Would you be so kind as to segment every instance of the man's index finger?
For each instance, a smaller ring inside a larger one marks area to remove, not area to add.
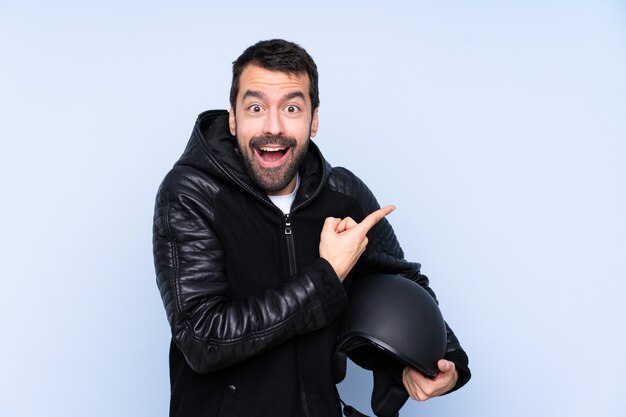
[[[395,210],[396,206],[390,205],[379,209],[371,213],[366,217],[362,221],[359,225],[360,227],[364,228],[364,232],[366,233],[377,223],[383,218],[390,213]]]

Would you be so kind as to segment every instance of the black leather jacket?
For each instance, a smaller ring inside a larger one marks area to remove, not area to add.
[[[330,167],[312,141],[300,173],[301,183],[290,214],[284,215],[250,180],[243,169],[233,137],[229,134],[226,110],[204,112],[199,116],[186,150],[159,187],[154,216],[154,256],[158,285],[172,331],[170,370],[172,392],[170,416],[340,416],[331,361],[338,317],[346,303],[345,291],[329,263],[318,256],[319,237],[325,217],[351,217],[358,221],[379,206],[364,184],[346,169]],[[426,277],[419,272],[419,264],[407,262],[388,222],[384,219],[369,232],[369,245],[346,282],[360,274],[376,271],[400,274],[418,282],[434,296]],[[457,389],[469,379],[466,356],[453,333],[448,330],[448,358],[455,362],[460,376]]]

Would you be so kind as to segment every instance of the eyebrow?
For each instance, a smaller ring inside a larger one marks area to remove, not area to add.
[[[246,90],[246,91],[244,94],[242,99],[244,99],[244,100],[249,97],[253,97],[256,98],[261,99],[265,98],[265,94],[259,91],[253,90]]]
[[[267,96],[263,92],[256,90],[247,90],[244,94],[242,99],[244,100],[249,97],[252,97],[260,99],[263,99]],[[296,98],[300,98],[305,101],[306,101],[304,94],[300,91],[295,91],[289,93],[282,97],[282,100],[290,100]]]
[[[282,98],[285,100],[290,100],[296,98],[300,98],[304,101],[306,101],[305,98],[304,94],[300,91],[297,91],[289,93]]]

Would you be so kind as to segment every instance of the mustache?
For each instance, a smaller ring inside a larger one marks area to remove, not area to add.
[[[259,136],[253,137],[250,141],[250,146],[255,147],[270,145],[278,145],[284,147],[296,147],[297,141],[293,137],[289,137],[281,135],[267,135],[263,136]]]

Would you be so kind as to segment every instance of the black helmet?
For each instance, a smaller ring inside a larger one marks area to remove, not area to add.
[[[422,286],[402,276],[383,274],[374,274],[354,279],[348,292],[348,304],[338,331],[337,342],[337,351],[347,353],[351,360],[361,367],[372,370],[381,363],[388,362],[390,358],[402,364],[416,369],[428,377],[435,377],[438,372],[437,362],[446,354],[447,338],[446,326],[436,301]]]

